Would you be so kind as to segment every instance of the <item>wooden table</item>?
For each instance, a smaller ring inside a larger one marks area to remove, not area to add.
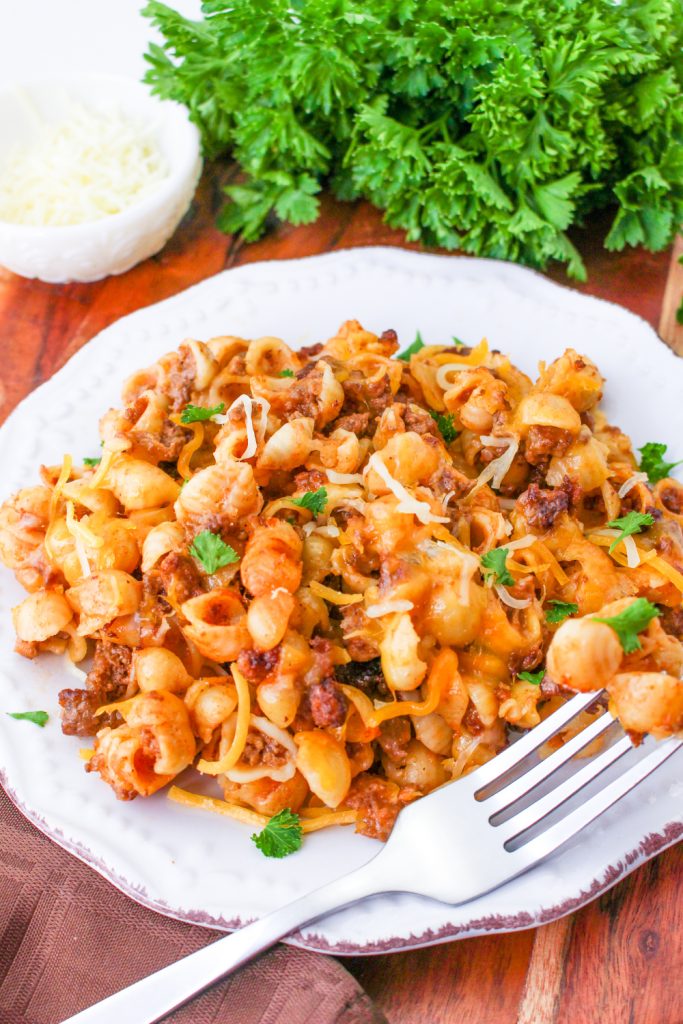
[[[679,897],[683,873],[683,845],[652,860],[588,907],[562,920],[534,930],[447,943],[431,949],[345,961],[393,1024],[681,1024],[683,1018],[683,903]],[[69,356],[112,321],[133,310],[165,298],[221,270],[257,260],[291,258],[361,245],[406,245],[402,233],[385,227],[378,212],[366,204],[347,205],[326,198],[317,223],[296,229],[280,226],[259,243],[245,245],[216,231],[213,220],[221,201],[220,186],[233,172],[223,166],[204,176],[194,204],[177,233],[161,254],[123,275],[92,284],[56,286],[24,280],[0,269],[0,352],[3,370],[0,379],[0,421],[32,389],[56,371]],[[683,271],[674,258],[683,251],[680,238],[674,252],[650,254],[638,249],[611,255],[601,245],[607,221],[597,221],[574,238],[587,263],[590,278],[579,290],[620,303],[648,320],[683,355],[683,328],[676,324],[675,311],[683,291]],[[555,268],[548,276],[567,284],[563,269]]]

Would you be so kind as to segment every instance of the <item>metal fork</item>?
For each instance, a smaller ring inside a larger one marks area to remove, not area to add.
[[[615,722],[607,710],[553,753],[510,781],[509,774],[548,740],[568,726],[575,716],[596,702],[599,693],[577,695],[491,761],[455,783],[444,786],[402,810],[388,842],[371,860],[355,871],[308,894],[117,993],[70,1018],[65,1024],[153,1024],[296,929],[325,915],[374,895],[395,892],[414,893],[452,904],[462,904],[497,887],[549,856],[636,786],[683,745],[683,740],[667,739],[574,809],[543,827],[543,820],[633,747],[626,735],[609,745],[569,777],[537,795],[535,790],[588,744],[606,733]],[[527,805],[501,822],[504,812],[524,796]],[[523,835],[534,826],[532,836]]]

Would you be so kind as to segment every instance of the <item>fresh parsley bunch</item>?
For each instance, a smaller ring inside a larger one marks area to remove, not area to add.
[[[230,153],[243,170],[243,182],[226,187],[229,203],[220,216],[220,227],[253,240],[264,232],[273,216],[300,225],[317,219],[320,190],[327,185],[342,200],[364,197],[383,209],[388,224],[405,229],[410,240],[544,267],[551,258],[566,262],[569,274],[583,279],[585,268],[566,231],[597,207],[613,206],[615,213],[605,244],[611,250],[641,243],[654,250],[667,246],[683,219],[683,61],[683,6],[679,0],[519,0],[513,5],[494,0],[254,0],[245,3],[203,0],[203,21],[189,21],[166,5],[152,0],[144,10],[163,35],[163,45],[150,44],[146,79],[158,95],[185,103],[201,132],[206,156]]]

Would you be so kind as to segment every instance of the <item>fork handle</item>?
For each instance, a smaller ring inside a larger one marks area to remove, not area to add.
[[[328,913],[350,905],[370,896],[391,890],[375,865],[379,855],[349,875],[328,884],[280,908],[114,994],[69,1018],[64,1024],[153,1024],[253,958],[298,928]]]

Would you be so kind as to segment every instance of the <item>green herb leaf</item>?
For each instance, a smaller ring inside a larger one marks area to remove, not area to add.
[[[655,442],[649,442],[639,449],[641,454],[640,469],[646,473],[651,484],[655,484],[659,481],[669,476],[672,469],[681,464],[683,460],[675,462],[666,462],[663,457],[668,449],[666,444]]]
[[[528,671],[524,671],[517,673],[518,678],[539,687],[545,676],[545,669],[541,669],[534,673]]]
[[[617,634],[623,649],[626,654],[632,653],[642,647],[638,636],[659,613],[657,607],[644,598],[638,598],[616,616],[604,618],[598,617],[593,617],[594,621],[602,622],[610,626]]]
[[[411,357],[425,347],[425,344],[418,330],[415,340],[402,352],[398,354],[397,358],[405,361],[409,361]]]
[[[464,342],[456,336],[452,336],[452,340],[455,346],[458,347],[464,347]]]
[[[221,568],[239,561],[239,557],[236,551],[229,545],[224,542],[221,537],[208,530],[204,530],[195,537],[189,550],[191,555],[199,561],[210,576]]]
[[[546,608],[546,621],[550,624],[554,624],[562,622],[567,618],[578,613],[578,604],[553,599],[547,603],[553,607]]]
[[[45,726],[49,719],[49,714],[44,711],[27,711],[29,712],[7,713],[11,718],[18,720],[23,720],[31,722],[42,728]]]
[[[98,465],[99,465],[101,461],[101,457],[84,457],[82,461],[85,466],[89,468],[93,468]]]
[[[433,410],[429,410],[430,415],[434,420],[446,444],[450,444],[457,438],[459,433],[454,424],[454,417],[452,413],[441,414]]]
[[[610,554],[624,538],[640,532],[644,528],[653,525],[654,521],[654,517],[648,513],[641,513],[637,511],[631,511],[625,516],[608,522],[607,527],[618,529],[622,532],[611,544],[609,548]]]
[[[508,570],[506,566],[506,561],[508,554],[508,548],[498,548],[492,550],[481,556],[480,561],[483,568],[490,571],[484,573],[485,580],[499,583],[505,586],[511,586],[515,584],[514,578]]]
[[[328,498],[327,489],[323,486],[314,491],[308,491],[300,497],[290,499],[294,505],[309,510],[316,517],[324,511]]]
[[[182,411],[180,418],[181,424],[189,424],[194,422],[207,421],[213,417],[224,412],[225,404],[222,402],[214,407],[205,407],[188,404]]]
[[[273,816],[261,831],[251,835],[251,839],[262,853],[267,857],[282,858],[295,852],[301,848],[303,834],[299,816],[287,808]]]
[[[293,369],[286,368],[279,372],[279,378],[293,378],[295,375]]]

